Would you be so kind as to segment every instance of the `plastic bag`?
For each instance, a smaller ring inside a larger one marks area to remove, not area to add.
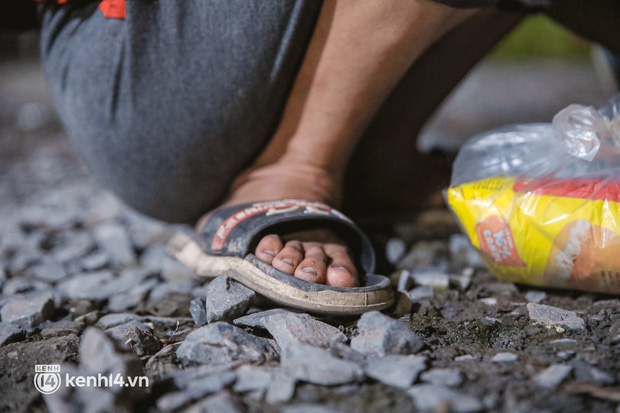
[[[552,123],[506,127],[473,137],[460,151],[454,165],[451,185],[446,194],[449,205],[490,271],[502,279],[521,283],[620,294],[620,93],[602,109],[571,104],[555,116]]]

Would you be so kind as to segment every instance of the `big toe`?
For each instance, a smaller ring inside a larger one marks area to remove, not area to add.
[[[266,263],[271,265],[275,257],[280,253],[283,248],[283,244],[278,235],[271,234],[262,238],[256,248],[255,253],[256,257],[262,261]]]
[[[330,262],[326,275],[326,284],[328,285],[340,287],[356,287],[360,285],[356,268],[346,247],[338,244],[325,244],[324,249]]]

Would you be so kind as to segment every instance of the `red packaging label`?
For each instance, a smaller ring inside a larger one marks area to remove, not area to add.
[[[500,216],[494,215],[484,219],[477,224],[476,231],[481,250],[497,265],[501,266],[518,267],[525,267],[526,265],[519,255],[514,242],[514,238],[510,227],[505,219]]]

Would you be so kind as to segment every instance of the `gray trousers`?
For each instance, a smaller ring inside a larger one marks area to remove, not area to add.
[[[219,204],[236,176],[255,159],[274,132],[320,12],[321,0],[127,0],[126,20],[106,19],[97,8],[100,0],[74,0],[60,6],[51,0],[45,0],[42,11],[42,57],[49,88],[66,131],[86,165],[99,181],[130,205],[144,213],[164,220],[190,223]],[[518,24],[524,15],[488,9],[446,34],[423,54],[409,69],[370,123],[350,166],[345,187],[345,208],[348,213],[364,212],[363,208],[400,213],[416,207],[425,197],[446,186],[450,171],[428,157],[416,156],[415,136],[433,111],[467,73],[505,34]],[[546,11],[551,17],[620,54],[620,37],[616,28],[620,13],[618,0],[558,0]],[[423,189],[412,177],[425,176]]]
[[[280,1],[276,0],[128,0],[125,20],[105,18],[97,8],[99,1],[79,0],[61,6],[45,2],[42,11],[42,57],[46,80],[59,115],[74,146],[88,168],[101,183],[134,208],[153,217],[175,222],[192,222],[221,202],[232,181],[260,152],[274,131],[315,25],[321,5],[319,0]]]

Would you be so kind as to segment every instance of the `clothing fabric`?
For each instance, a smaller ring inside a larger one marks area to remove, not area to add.
[[[126,19],[106,18],[99,8],[100,1],[72,0],[62,5],[50,0],[43,3],[41,41],[43,66],[51,95],[70,139],[88,168],[99,181],[136,209],[157,218],[178,222],[192,222],[221,201],[233,180],[259,153],[273,133],[313,31],[322,2],[314,0],[279,1],[215,0],[134,0],[126,2]]]

